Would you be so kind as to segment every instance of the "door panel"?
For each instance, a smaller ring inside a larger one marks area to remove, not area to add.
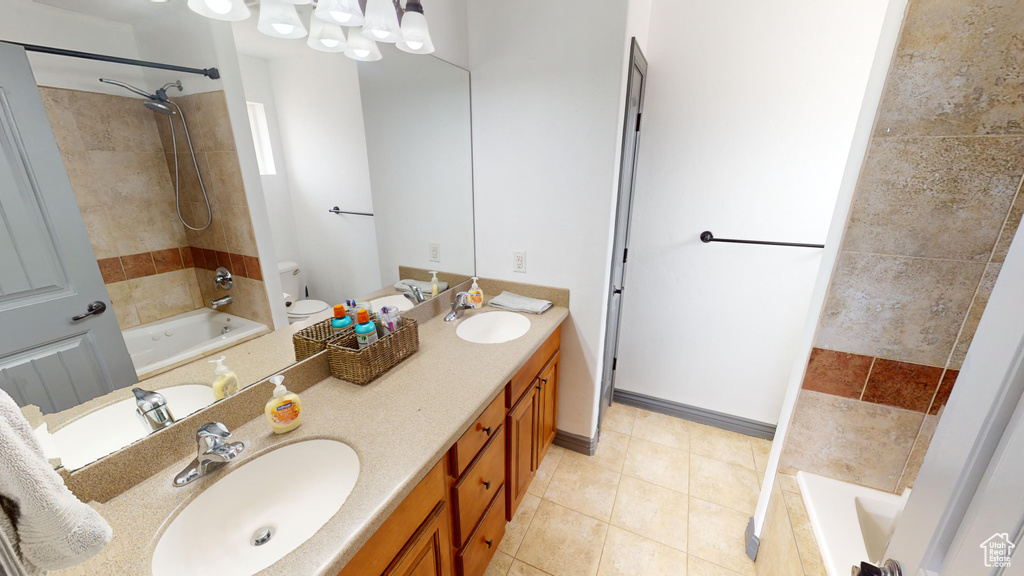
[[[509,414],[507,427],[509,442],[507,453],[508,462],[507,471],[507,520],[511,520],[536,472],[537,466],[537,445],[538,397],[537,390],[533,387]]]
[[[556,353],[540,375],[538,383],[539,411],[539,424],[537,465],[539,466],[553,441],[557,433],[557,404],[559,367],[560,353]]]
[[[138,381],[126,348],[82,220],[37,87],[23,49],[0,43],[0,327],[0,386],[21,402],[38,404],[44,413],[55,412]],[[73,322],[72,317],[82,314],[94,300],[106,303],[109,311]]]

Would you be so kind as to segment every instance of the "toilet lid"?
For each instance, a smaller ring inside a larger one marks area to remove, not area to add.
[[[293,303],[287,310],[288,316],[307,316],[321,312],[328,308],[328,304],[325,302],[317,300],[300,300]]]

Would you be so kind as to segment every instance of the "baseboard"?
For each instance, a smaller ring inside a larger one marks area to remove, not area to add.
[[[559,429],[553,442],[554,444],[563,448],[589,456],[594,455],[598,442],[597,438],[589,438],[560,430]]]
[[[660,399],[637,393],[616,389],[613,394],[614,401],[622,404],[676,417],[727,430],[769,440],[774,438],[776,427],[769,424],[731,415]]]
[[[758,536],[754,534],[754,517],[750,517],[745,533],[745,550],[746,554],[752,561],[756,561],[759,549],[760,542]]]

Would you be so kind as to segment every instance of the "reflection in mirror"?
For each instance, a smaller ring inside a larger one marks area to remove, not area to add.
[[[184,4],[172,3],[157,12],[125,0],[76,0],[74,11],[65,10],[66,0],[20,3],[2,33],[20,42],[182,64],[240,68],[244,93],[237,84],[174,72],[40,54],[3,65],[3,79],[21,135],[42,153],[24,164],[11,140],[2,140],[0,203],[5,211],[22,210],[0,247],[0,273],[6,281],[0,309],[0,324],[32,328],[0,331],[0,387],[16,399],[51,454],[72,471],[214,403],[212,360],[223,355],[243,388],[293,364],[292,333],[331,315],[330,305],[350,299],[403,309],[414,305],[415,291],[400,280],[418,280],[421,294],[430,298],[430,270],[439,270],[440,285],[455,286],[474,273],[469,73],[433,57],[409,55],[384,45],[382,61],[364,64],[276,41],[264,46],[252,20],[232,27],[239,60],[226,60],[214,47],[227,29],[200,25]],[[259,193],[244,182],[256,182],[256,166],[246,161],[256,155],[269,219],[251,218]],[[16,243],[36,254],[15,271],[9,247]],[[280,274],[283,293],[269,295],[264,280]],[[284,311],[291,325],[273,332],[275,310]],[[231,287],[215,278],[221,266],[232,273]],[[20,274],[33,281],[13,290],[9,280]],[[70,323],[99,302],[107,308]],[[249,112],[253,138],[238,111]],[[49,234],[46,220],[62,233]]]

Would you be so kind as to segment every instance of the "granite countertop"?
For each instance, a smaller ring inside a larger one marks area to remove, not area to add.
[[[97,556],[81,566],[51,574],[125,575],[151,573],[150,564],[155,547],[168,522],[205,488],[248,461],[282,445],[317,438],[335,439],[350,445],[360,457],[361,470],[356,486],[344,505],[310,540],[259,574],[267,576],[321,575],[335,576],[399,504],[504,387],[518,369],[568,316],[568,308],[557,306],[538,316],[527,314],[532,326],[525,336],[511,342],[496,345],[472,344],[455,336],[456,323],[445,323],[441,315],[419,325],[420,351],[377,380],[363,387],[330,377],[302,392],[303,424],[293,432],[276,437],[262,416],[232,431],[234,438],[247,444],[243,455],[226,469],[181,488],[172,487],[171,479],[193,459],[185,458],[106,503],[92,503],[114,528],[114,540]],[[496,309],[487,306],[477,311],[467,311],[464,318]]]

